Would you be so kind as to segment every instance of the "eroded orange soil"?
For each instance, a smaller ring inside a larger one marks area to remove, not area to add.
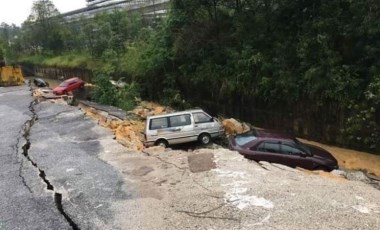
[[[142,151],[144,148],[143,141],[144,143],[144,133],[145,123],[144,119],[148,116],[162,114],[173,110],[170,108],[161,106],[155,103],[143,101],[131,112],[142,118],[142,120],[122,120],[109,116],[107,112],[97,110],[94,108],[81,104],[79,106],[86,115],[98,121],[98,124],[104,127],[111,129],[115,135],[116,140],[121,144],[127,148]]]

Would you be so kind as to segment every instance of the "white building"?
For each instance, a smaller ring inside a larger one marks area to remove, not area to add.
[[[168,9],[170,0],[87,0],[87,7],[69,12],[62,14],[63,17],[69,20],[73,20],[80,17],[92,17],[98,13],[106,11],[111,11],[117,9],[125,9],[132,12],[141,12],[143,15],[153,17],[160,17],[166,14]]]

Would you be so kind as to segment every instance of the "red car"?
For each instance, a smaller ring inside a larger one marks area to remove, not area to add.
[[[318,170],[331,171],[338,168],[337,160],[327,151],[321,148],[314,146],[302,143],[295,138],[291,136],[271,131],[255,129],[249,132],[229,137],[229,148],[232,150],[236,150],[246,158],[257,161],[264,161],[286,165],[292,167],[300,167],[312,170]]]
[[[71,78],[64,81],[57,87],[53,89],[54,94],[59,95],[66,94],[69,92],[79,88],[83,88],[85,83],[80,79],[76,77],[72,78]]]

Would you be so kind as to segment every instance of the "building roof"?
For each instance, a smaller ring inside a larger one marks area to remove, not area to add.
[[[87,7],[64,13],[61,15],[67,19],[73,19],[81,17],[92,17],[97,14],[101,12],[105,12],[110,11],[117,9],[125,9],[131,11],[141,10],[145,14],[149,15],[153,12],[158,15],[165,14],[169,5],[170,0],[87,0]]]

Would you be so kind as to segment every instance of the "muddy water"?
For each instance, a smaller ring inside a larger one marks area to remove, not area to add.
[[[347,169],[356,170],[364,170],[377,176],[380,177],[380,155],[376,155],[364,152],[347,149],[327,145],[311,141],[300,139],[302,142],[317,146],[323,148],[327,150],[337,159],[339,166]]]

